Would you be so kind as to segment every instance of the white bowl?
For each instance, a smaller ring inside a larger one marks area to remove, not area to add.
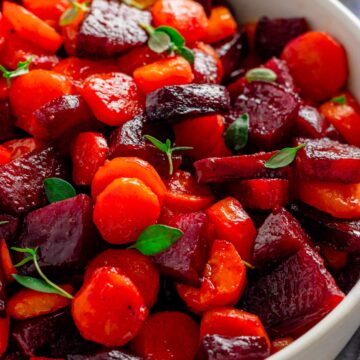
[[[308,20],[312,29],[325,31],[331,34],[344,45],[348,53],[350,68],[350,75],[349,88],[360,101],[360,20],[336,0],[229,0],[241,23],[253,21],[264,15],[271,17],[296,17],[303,16]],[[360,325],[360,281],[341,303],[327,316],[319,323],[304,335],[285,349],[268,359],[275,360],[333,360],[345,345]]]

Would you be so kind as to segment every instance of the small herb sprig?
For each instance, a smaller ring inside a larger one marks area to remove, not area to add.
[[[156,224],[148,227],[141,233],[136,242],[136,243],[129,247],[130,248],[136,249],[146,256],[151,256],[155,255],[164,251],[172,245],[183,236],[183,232],[179,229],[160,224]]]
[[[49,202],[51,203],[64,200],[72,197],[76,196],[76,191],[75,189],[70,183],[63,179],[54,177],[55,178],[49,178],[45,179],[43,185],[44,183],[45,192]]]
[[[269,69],[265,68],[255,68],[248,71],[247,72],[245,76],[246,80],[249,82],[259,81],[274,82],[277,80],[277,74],[273,71]]]
[[[192,50],[185,46],[185,40],[183,36],[175,29],[171,27],[167,26],[160,26],[155,28],[150,25],[145,24],[141,23],[140,25],[149,35],[148,45],[151,50],[159,54],[164,52],[175,53],[181,56],[185,59],[191,64],[193,63],[195,58]]]
[[[91,9],[90,8],[91,1],[87,1],[82,3],[75,0],[68,0],[71,6],[61,15],[59,23],[60,26],[65,26],[71,24],[77,17],[80,13],[81,12],[87,12]]]
[[[11,247],[11,251],[12,250],[16,252],[23,253],[27,255],[22,261],[15,265],[16,268],[20,267],[32,261],[36,270],[41,278],[37,278],[15,274],[12,275],[15,280],[20,284],[25,287],[39,292],[48,293],[52,293],[57,294],[69,299],[73,299],[73,296],[54,283],[44,274],[39,265],[37,258],[37,254],[38,248],[33,249],[31,248],[25,248]]]
[[[144,138],[153,144],[155,147],[166,155],[169,162],[169,174],[172,175],[174,170],[173,163],[173,157],[172,159],[173,152],[178,151],[186,151],[193,150],[193,147],[184,147],[186,146],[180,147],[172,147],[172,143],[168,138],[165,143],[162,142],[154,137],[150,135],[144,135]]]
[[[3,225],[9,224],[9,221],[0,221],[0,226]]]
[[[31,63],[33,59],[29,57],[29,59],[23,62],[19,62],[16,69],[14,70],[6,70],[4,66],[0,65],[0,72],[1,70],[3,76],[6,80],[9,88],[11,85],[11,79],[14,78],[27,74],[29,71],[29,66]]]
[[[225,142],[228,148],[235,152],[237,152],[242,149],[246,146],[248,141],[249,123],[250,119],[248,113],[244,113],[230,125],[226,132],[225,137]]]
[[[273,156],[265,163],[265,167],[271,169],[276,169],[281,168],[287,166],[293,162],[294,161],[298,151],[306,146],[306,144],[301,144],[296,147],[290,147],[284,148],[278,152],[278,153]]]
[[[334,103],[340,104],[342,105],[346,104],[347,100],[345,95],[341,95],[341,96],[334,97],[330,100]]]

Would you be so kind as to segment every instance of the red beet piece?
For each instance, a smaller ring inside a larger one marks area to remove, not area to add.
[[[300,135],[309,138],[322,138],[326,136],[327,123],[323,117],[318,110],[314,107],[306,105],[300,107],[296,120],[296,133]]]
[[[9,241],[13,240],[16,235],[18,226],[18,222],[19,222],[17,218],[9,215],[2,214],[1,216],[0,214],[0,222],[5,221],[9,222],[0,226],[0,239],[6,239],[4,240]]]
[[[194,77],[193,83],[198,84],[216,84],[220,82],[217,62],[215,58],[210,54],[203,51],[195,47],[192,50],[194,54],[194,62],[192,66]]]
[[[255,48],[258,55],[264,60],[266,60],[274,56],[279,57],[283,49],[288,42],[293,39],[304,33],[308,30],[308,24],[304,18],[291,18],[285,19],[281,18],[275,19],[270,19],[267,17],[262,17],[259,21],[257,25],[255,37]]]
[[[350,254],[348,262],[346,265],[336,277],[337,284],[338,284],[342,291],[344,291],[346,294],[350,292],[353,287],[359,281],[360,277],[360,253],[353,253],[355,254]]]
[[[327,138],[346,144],[347,143],[346,141],[337,129],[331,124],[327,127],[327,128],[325,133]]]
[[[39,246],[39,266],[47,273],[55,274],[55,276],[66,273],[73,273],[83,268],[93,255],[97,248],[97,233],[92,221],[92,210],[93,206],[92,201],[87,195],[81,194],[73,198],[51,204],[28,214],[24,220],[23,229],[19,237],[15,242],[16,246],[24,248],[28,247],[33,248]],[[34,268],[33,264],[26,264],[18,270],[23,274],[27,275],[34,272]],[[15,261],[23,259],[23,254],[17,253]]]
[[[227,184],[226,187],[228,194],[238,199],[243,206],[248,209],[269,210],[275,210],[287,204],[289,199],[289,182],[285,179],[252,179],[248,180],[243,180]]]
[[[200,359],[203,360],[264,360],[271,354],[265,338],[258,336],[249,336],[229,337],[217,335],[206,335],[202,341],[200,353]]]
[[[290,210],[301,223],[306,230],[313,239],[318,242],[330,245],[336,249],[336,250],[350,252],[360,252],[360,219],[348,220],[344,220],[335,218],[325,213],[304,204],[292,204]]]
[[[201,212],[182,214],[174,217],[169,225],[178,228],[184,232],[184,235],[173,245],[170,248],[154,257],[155,263],[159,266],[160,270],[164,275],[172,277],[179,281],[195,286],[200,286],[200,278],[202,275],[206,261],[206,239],[204,235],[207,217],[205,213]]]
[[[264,163],[268,160],[276,153],[274,152],[267,153],[263,152],[250,155],[243,155],[218,158],[209,158],[200,160],[195,162],[194,166],[196,170],[196,175],[198,182],[205,183],[220,183],[232,180],[243,179],[262,178],[260,177],[271,178],[286,178],[288,174],[288,168],[282,168],[275,170],[265,168]]]
[[[15,126],[14,126],[12,117],[11,116],[10,106],[8,101],[4,101],[0,102],[0,142],[1,142],[12,139],[16,136]]]
[[[57,177],[64,178],[66,173],[63,161],[59,157],[53,148],[47,148],[41,151],[36,150],[10,162],[0,168],[0,208],[3,212],[11,214],[22,214],[40,206],[45,205],[47,201],[43,185],[43,181],[47,178],[52,177]]]
[[[226,113],[230,107],[230,98],[228,92],[224,86],[204,84],[191,84],[189,85],[180,85],[163,87],[147,95],[146,104],[146,112],[150,121],[165,121],[172,122],[180,120],[185,116],[202,115],[214,113]]]
[[[325,316],[344,298],[344,294],[340,291],[331,275],[327,271],[320,256],[308,246],[304,247],[268,274],[261,277],[249,285],[245,301],[246,309],[260,317],[263,323],[276,337],[283,336],[299,337]]]
[[[34,136],[43,140],[53,140],[63,136],[71,132],[72,134],[77,132],[97,129],[101,126],[96,120],[90,109],[81,95],[65,95],[52,100],[34,112]]]
[[[143,358],[138,357],[138,356],[127,353],[118,349],[106,349],[108,350],[103,350],[92,354],[82,355],[68,355],[65,360],[143,360]]]
[[[237,70],[242,60],[248,55],[249,51],[248,37],[245,31],[242,28],[238,33],[221,41],[217,43],[213,44],[213,46],[220,58],[222,62],[224,70],[224,77],[228,78],[233,71]]]
[[[297,89],[294,83],[293,77],[291,76],[290,71],[285,61],[274,57],[274,58],[270,59],[264,66],[264,67],[274,71],[277,76],[276,83],[282,86],[287,90],[293,92],[297,92]]]
[[[300,177],[322,181],[336,182],[353,183],[360,182],[360,148],[346,144],[342,144],[338,142],[326,138],[320,139],[304,139],[300,138],[295,140],[295,146],[302,143],[306,144],[305,148],[299,151],[296,158],[296,172]]]
[[[169,163],[167,157],[143,137],[146,133],[162,139],[160,140],[165,141],[168,136],[166,135],[163,139],[163,135],[152,126],[146,124],[146,120],[144,116],[139,116],[122,125],[113,132],[110,137],[109,158],[112,159],[116,157],[138,157],[147,161],[163,176],[169,175]],[[173,160],[174,169],[177,170],[181,164],[182,160],[182,156],[178,153],[174,153]]]
[[[299,223],[289,212],[282,208],[279,212],[270,214],[258,231],[258,234],[255,241],[253,256],[253,262],[256,268],[260,268],[263,269],[275,263],[279,263],[296,253],[300,249],[309,241],[307,236]]]
[[[91,6],[90,11],[81,26],[78,35],[77,40],[76,53],[81,57],[109,57],[119,54],[143,44],[147,41],[147,33],[140,27],[139,23],[150,24],[151,20],[151,12],[138,10],[137,8],[128,6],[116,0],[93,0]]]
[[[249,140],[249,144],[256,149],[267,150],[273,150],[283,145],[288,139],[298,111],[299,103],[296,96],[288,92],[282,87],[276,84],[268,82],[253,82],[245,85],[243,91],[236,100],[233,110],[233,115],[235,119],[247,112],[250,117]]]

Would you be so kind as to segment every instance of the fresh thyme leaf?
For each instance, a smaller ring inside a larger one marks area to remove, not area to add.
[[[295,147],[290,147],[284,148],[278,152],[278,153],[273,156],[265,163],[265,167],[271,169],[276,169],[284,167],[292,163],[294,160],[296,156],[298,151],[306,146],[305,144],[300,144],[299,146]]]
[[[9,70],[5,69],[1,64],[0,66],[0,70],[3,74],[3,76],[7,81],[8,86],[10,87],[11,83],[11,79],[17,77],[27,74],[29,71],[29,66],[32,61],[32,58],[27,59],[29,60],[23,62],[19,62],[17,66],[17,69],[8,71]]]
[[[343,105],[346,104],[347,100],[346,101],[346,96],[344,95],[340,95],[342,96],[335,97],[331,99],[332,102]]]
[[[259,81],[274,82],[277,80],[277,76],[275,72],[269,69],[265,68],[255,68],[248,71],[245,76],[248,82]]]
[[[59,23],[60,26],[65,26],[71,24],[77,17],[81,12],[88,12],[90,8],[90,1],[89,1],[82,3],[78,2],[74,0],[68,0],[71,6],[61,15]]]
[[[64,200],[72,197],[76,196],[76,191],[74,187],[68,182],[62,179],[58,178],[48,178],[44,180],[44,182],[45,192],[49,202],[51,203]]]
[[[246,113],[242,115],[231,124],[227,130],[225,136],[225,142],[228,148],[235,152],[237,152],[242,149],[246,146],[248,141],[249,123],[249,115]]]

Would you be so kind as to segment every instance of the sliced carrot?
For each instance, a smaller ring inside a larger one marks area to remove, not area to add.
[[[21,0],[25,8],[43,20],[50,20],[57,24],[59,21],[60,17],[64,12],[68,7],[69,9],[70,4],[68,0]]]

